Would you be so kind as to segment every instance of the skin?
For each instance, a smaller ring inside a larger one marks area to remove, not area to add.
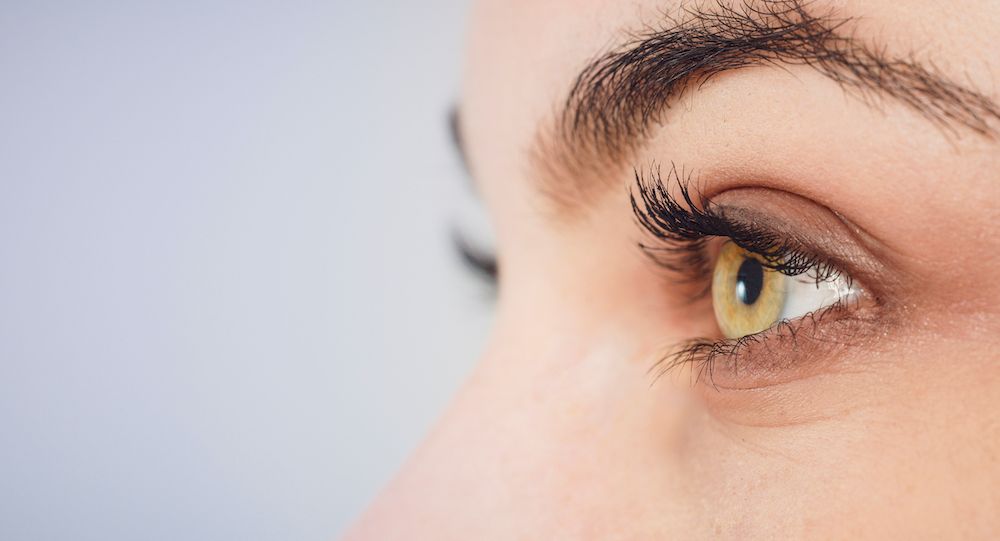
[[[472,173],[495,224],[502,275],[496,326],[479,366],[432,433],[386,490],[348,533],[345,539],[927,539],[1000,537],[1000,167],[998,138],[934,126],[915,111],[887,100],[868,104],[809,68],[752,68],[724,74],[679,100],[627,163],[603,175],[601,190],[567,214],[545,196],[543,167],[530,155],[582,64],[672,6],[657,2],[486,0],[474,12],[461,104],[463,137]],[[653,162],[681,164],[698,172],[702,190],[721,201],[782,216],[790,227],[820,236],[833,211],[861,232],[857,244],[837,228],[827,244],[856,246],[857,280],[869,297],[860,307],[867,316],[851,336],[833,326],[825,336],[850,344],[819,346],[804,341],[799,354],[778,343],[756,374],[722,374],[722,389],[692,378],[683,367],[653,382],[649,369],[671,344],[717,332],[710,301],[685,302],[682,286],[643,256],[628,197],[633,166]],[[1000,4],[988,2],[870,2],[830,3],[837,12],[861,18],[856,33],[902,52],[919,50],[947,75],[995,99],[1000,72]]]

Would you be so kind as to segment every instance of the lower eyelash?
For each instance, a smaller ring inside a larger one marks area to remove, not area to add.
[[[704,381],[719,389],[714,377],[718,362],[726,363],[725,369],[735,377],[740,376],[740,370],[758,372],[770,370],[775,371],[786,369],[791,362],[789,352],[793,354],[802,349],[803,340],[808,340],[814,345],[842,346],[851,344],[850,340],[830,340],[815,332],[821,323],[830,324],[838,322],[846,323],[861,322],[863,318],[853,319],[848,315],[852,309],[849,301],[843,301],[793,320],[781,320],[767,330],[738,338],[714,340],[702,338],[690,340],[673,349],[670,353],[659,359],[649,370],[653,384],[667,374],[684,366],[691,366],[692,385]],[[766,346],[770,363],[766,366],[757,359],[753,362],[742,363],[750,358],[750,349]],[[784,353],[773,347],[776,340],[783,345]]]

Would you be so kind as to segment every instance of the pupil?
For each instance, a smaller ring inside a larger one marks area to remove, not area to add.
[[[743,261],[738,271],[737,276],[736,292],[739,299],[743,304],[750,305],[754,303],[759,297],[763,288],[764,276],[764,270],[762,264],[755,259],[748,258]]]

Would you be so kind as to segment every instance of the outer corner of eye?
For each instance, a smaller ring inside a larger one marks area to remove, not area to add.
[[[730,339],[737,339],[769,329],[782,321],[792,321],[836,304],[845,302],[860,294],[860,289],[843,273],[830,273],[828,277],[818,278],[815,271],[791,277],[769,267],[760,256],[750,252],[729,241],[722,246],[714,268],[712,283],[712,300],[717,322],[722,335]]]

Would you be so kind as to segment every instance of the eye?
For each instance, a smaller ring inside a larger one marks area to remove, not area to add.
[[[807,272],[796,276],[789,276],[772,269],[762,257],[741,248],[731,241],[727,241],[722,247],[713,271],[712,296],[714,310],[718,326],[726,338],[739,338],[766,330],[783,320],[793,320],[821,310],[839,302],[844,302],[859,294],[848,278],[838,273],[819,280],[814,273]]]

